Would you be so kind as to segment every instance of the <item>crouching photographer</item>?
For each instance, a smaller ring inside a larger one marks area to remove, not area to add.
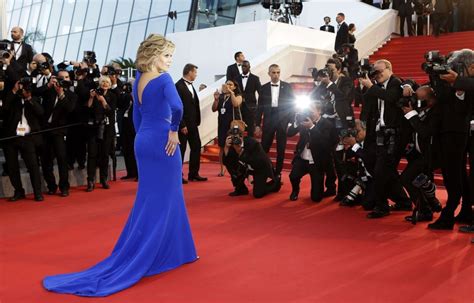
[[[223,162],[231,176],[232,183],[235,189],[228,195],[233,196],[247,195],[249,192],[244,180],[251,174],[253,177],[253,196],[256,198],[261,198],[272,192],[279,192],[281,185],[280,179],[274,174],[273,166],[270,159],[267,155],[258,141],[251,137],[243,137],[243,131],[236,126],[230,129],[226,140],[224,149]]]
[[[412,202],[415,206],[412,215],[405,217],[406,220],[415,224],[419,221],[431,221],[433,217],[433,212],[440,212],[442,207],[436,196],[436,187],[433,181],[433,168],[436,164],[437,131],[436,125],[439,120],[439,114],[436,107],[436,97],[432,88],[428,86],[422,86],[416,90],[416,94],[409,97],[404,97],[400,99],[398,104],[403,111],[413,130],[412,137],[406,149],[406,157],[409,162],[401,176],[402,183],[407,191]]]
[[[87,171],[88,178],[87,187],[87,191],[90,192],[94,190],[95,182],[96,167],[99,166],[100,174],[100,182],[103,188],[107,189],[111,186],[107,183],[108,173],[108,164],[109,156],[115,135],[115,111],[117,104],[117,98],[115,94],[110,91],[112,84],[108,77],[103,76],[99,80],[99,88],[90,91],[90,97],[86,105],[88,109],[88,148]]]

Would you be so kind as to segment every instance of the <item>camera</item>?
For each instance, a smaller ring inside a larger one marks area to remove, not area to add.
[[[0,41],[0,56],[2,59],[6,59],[10,58],[11,54],[10,52],[12,49],[12,43],[7,40],[5,41]]]
[[[109,76],[116,75],[120,76],[122,72],[121,71],[116,69],[112,66],[103,66],[107,68],[107,71],[103,74]]]
[[[67,89],[72,86],[72,82],[64,79],[62,78],[56,78],[57,80],[57,85],[65,89]]]
[[[353,181],[354,185],[347,195],[345,196],[341,202],[341,206],[342,205],[352,206],[356,204],[356,200],[360,199],[362,196],[366,188],[366,184],[368,180],[368,176],[364,173],[357,177],[356,177],[349,175],[344,175],[341,180],[342,181],[348,180]]]
[[[412,96],[403,97],[399,99],[396,103],[397,106],[401,108],[404,107],[410,107],[410,104],[413,109],[419,109],[423,108],[427,106],[427,101],[425,100],[418,100],[417,96],[416,95],[412,95]]]
[[[122,94],[128,94],[132,93],[132,84],[130,83],[124,83],[122,86]]]
[[[24,91],[31,91],[33,87],[34,84],[36,84],[36,79],[29,77],[22,77],[18,82],[21,86],[17,93],[17,94],[21,95]]]
[[[421,64],[423,65],[421,67],[423,71],[429,75],[433,75],[433,76],[445,74],[448,74],[451,69],[449,65],[447,63],[446,57],[440,54],[440,52],[436,50],[432,50],[434,51],[428,51],[425,55],[425,62]]]
[[[38,63],[37,65],[37,69],[41,70],[45,70],[50,68],[50,64],[46,61],[44,62]]]
[[[104,94],[104,90],[100,87],[99,87],[94,90],[97,95],[102,96]]]
[[[233,145],[242,145],[241,132],[238,126],[236,125],[234,125],[232,129],[231,127],[230,133],[231,137],[231,141]]]
[[[376,70],[373,64],[370,64],[369,60],[367,59],[362,59],[359,64],[358,70],[356,72],[356,77],[359,78],[364,78],[368,77],[369,79],[373,79],[378,75],[379,71]]]
[[[96,57],[96,55],[94,51],[84,51],[84,54],[83,61],[90,65],[92,65],[96,63],[97,62]]]

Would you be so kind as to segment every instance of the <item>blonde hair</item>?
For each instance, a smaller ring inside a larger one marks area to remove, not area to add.
[[[101,76],[99,79],[99,83],[101,86],[103,82],[108,82],[111,87],[112,84],[111,79],[107,76]]]
[[[155,34],[150,34],[140,45],[137,52],[136,61],[136,66],[138,71],[142,72],[146,72],[155,70],[155,63],[157,56],[163,53],[168,50],[175,50],[175,44],[171,41],[167,39],[163,36]]]
[[[391,71],[392,71],[392,66],[391,62],[385,59],[380,59],[375,62],[375,64],[384,64],[387,69]]]

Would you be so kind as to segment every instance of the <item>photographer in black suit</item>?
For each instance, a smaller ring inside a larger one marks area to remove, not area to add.
[[[248,136],[253,137],[255,130],[255,118],[257,110],[257,99],[256,94],[260,90],[261,86],[259,77],[255,75],[250,72],[250,65],[249,61],[244,60],[242,63],[242,75],[235,79],[239,85],[242,91],[243,101],[241,106],[243,118],[244,121],[247,125],[247,132]]]
[[[271,161],[267,154],[263,151],[262,147],[258,141],[251,137],[243,137],[243,132],[236,127],[229,130],[229,135],[226,139],[224,150],[223,162],[231,176],[231,179],[235,190],[228,195],[233,196],[248,195],[248,189],[245,184],[245,180],[249,175],[253,175],[253,197],[260,198],[271,192],[279,192],[281,185],[280,179],[274,173]]]
[[[402,125],[403,114],[401,109],[396,105],[402,95],[401,80],[393,74],[391,62],[384,60],[378,60],[374,65],[374,77],[376,84],[367,76],[359,79],[360,83],[368,88],[365,100],[365,104],[368,108],[367,125],[367,132],[366,143],[369,144],[375,141],[376,145],[376,159],[374,171],[374,179],[376,191],[376,206],[372,212],[368,214],[368,218],[380,218],[389,215],[390,210],[387,198],[389,197],[396,203],[392,210],[411,210],[411,204],[407,196],[402,187],[397,169],[401,154],[405,144],[403,143],[405,130]]]
[[[330,25],[331,19],[329,16],[325,16],[327,17],[324,17],[324,22],[325,24],[320,27],[320,30],[323,31],[334,33],[335,31],[334,26]]]
[[[288,136],[291,137],[300,132],[300,137],[296,147],[295,154],[292,164],[292,169],[289,176],[292,186],[292,191],[290,195],[290,201],[297,201],[300,189],[300,182],[303,176],[309,173],[311,178],[311,200],[314,202],[319,202],[323,199],[324,185],[324,168],[331,159],[331,154],[333,150],[333,146],[331,136],[333,126],[332,123],[321,117],[322,104],[319,102],[311,102],[307,109],[302,110],[297,113],[293,122],[288,128]]]
[[[69,195],[68,169],[65,137],[67,133],[67,128],[61,128],[44,133],[43,137],[44,141],[41,150],[41,164],[44,178],[47,184],[48,190],[48,194],[52,195],[56,193],[59,184],[60,195],[64,197]],[[49,90],[44,98],[42,104],[44,111],[42,123],[43,129],[49,129],[62,127],[68,124],[68,115],[72,112],[76,105],[78,96],[69,90],[72,85],[68,72],[64,70],[60,70],[57,75],[52,77],[50,81],[53,87]],[[59,175],[59,183],[57,185],[53,171],[54,167],[54,158],[57,159]]]
[[[121,97],[118,101],[122,103],[121,107],[125,109],[123,114],[121,139],[122,141],[122,147],[126,170],[127,174],[120,179],[124,180],[129,179],[133,179],[137,180],[138,176],[138,172],[136,160],[134,150],[134,143],[136,132],[133,123],[133,109],[132,88],[132,84],[127,82],[127,83],[122,84],[121,93]]]
[[[242,64],[245,59],[245,58],[244,54],[240,51],[239,51],[234,54],[235,63],[230,65],[227,67],[226,76],[226,81],[231,80],[236,80],[242,73]]]
[[[287,138],[287,131],[288,123],[293,119],[294,113],[294,94],[290,84],[280,80],[280,68],[276,63],[269,66],[269,74],[271,81],[263,85],[259,93],[256,121],[256,135],[262,135],[262,146],[265,152],[268,153],[272,144],[276,133],[277,152],[276,173],[279,177],[282,171]],[[263,118],[263,126],[261,127]]]
[[[33,56],[33,50],[31,46],[23,41],[24,34],[24,30],[20,27],[16,26],[11,29],[11,35],[13,46],[13,60],[17,62],[21,68],[21,72],[26,72],[28,63],[32,62]]]
[[[183,104],[183,115],[180,126],[179,136],[182,160],[184,161],[184,157],[186,150],[187,144],[189,141],[190,149],[189,169],[188,178],[189,181],[207,181],[207,178],[199,176],[201,148],[201,142],[198,127],[201,121],[201,117],[199,99],[196,91],[193,86],[193,82],[197,76],[197,71],[198,67],[188,62],[183,69],[183,76],[176,84],[176,88]],[[187,181],[183,179],[183,184]]]
[[[25,198],[25,192],[21,180],[18,158],[18,153],[20,153],[24,161],[29,172],[34,194],[35,201],[44,201],[41,191],[41,180],[38,162],[38,157],[36,153],[36,148],[41,145],[42,140],[41,135],[28,135],[41,130],[41,121],[44,111],[36,98],[31,93],[33,84],[31,78],[22,78],[7,95],[3,107],[6,115],[5,136],[17,136],[6,144],[4,150],[10,180],[15,190],[14,196],[8,200],[12,202]]]
[[[345,22],[345,15],[342,13],[338,13],[336,17],[337,24],[337,32],[335,42],[335,51],[338,52],[341,50],[343,44],[348,43],[349,43],[349,31],[348,26]]]

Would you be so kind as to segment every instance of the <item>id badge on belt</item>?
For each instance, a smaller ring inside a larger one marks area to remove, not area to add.
[[[25,136],[26,134],[26,127],[25,127],[20,124],[17,127],[16,131],[16,135],[19,136]]]
[[[221,115],[224,115],[226,112],[226,108],[221,108],[220,111]]]

